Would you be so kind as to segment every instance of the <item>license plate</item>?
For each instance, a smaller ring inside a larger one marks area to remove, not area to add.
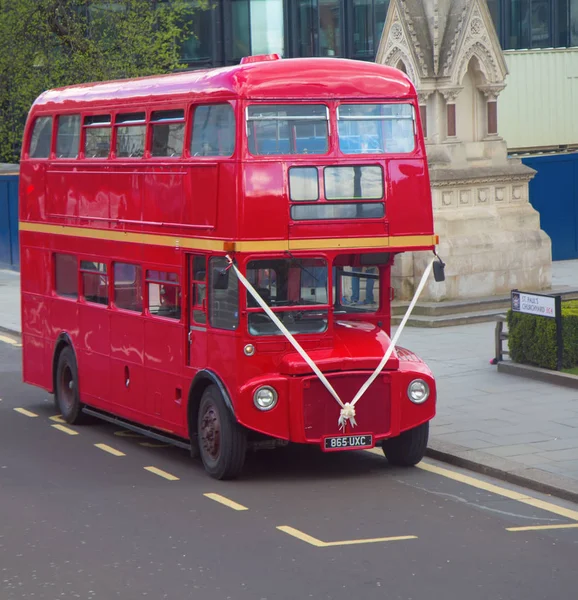
[[[359,435],[355,435],[333,436],[324,438],[323,443],[323,451],[334,451],[352,449],[372,448],[374,446],[372,434],[361,434]]]

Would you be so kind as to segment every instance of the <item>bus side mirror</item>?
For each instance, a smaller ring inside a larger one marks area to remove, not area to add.
[[[441,282],[445,281],[445,263],[440,259],[439,259],[433,263],[434,278],[436,282]]]
[[[229,269],[224,268],[222,269],[215,269],[213,272],[213,289],[218,290],[224,290],[228,289],[229,279]]]

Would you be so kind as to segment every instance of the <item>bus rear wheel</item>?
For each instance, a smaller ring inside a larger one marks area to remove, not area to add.
[[[422,460],[426,452],[429,434],[429,421],[402,433],[397,437],[389,439],[384,441],[382,447],[384,453],[389,463],[396,466],[414,466]]]
[[[74,353],[70,347],[66,346],[61,352],[58,359],[56,374],[55,396],[56,406],[60,412],[63,419],[70,424],[81,424],[85,423],[89,420],[86,415],[82,413],[82,403],[80,402],[78,382],[78,369]]]
[[[208,474],[217,479],[233,479],[240,475],[245,461],[247,444],[245,431],[234,419],[216,385],[210,385],[205,390],[201,399],[198,416],[198,435],[199,451],[204,467]]]

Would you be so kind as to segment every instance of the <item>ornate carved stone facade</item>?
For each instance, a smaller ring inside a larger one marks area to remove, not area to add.
[[[445,284],[430,283],[423,293],[422,300],[460,299],[503,294],[516,287],[537,290],[551,287],[551,247],[549,237],[540,229],[539,216],[528,202],[528,183],[535,173],[518,160],[508,159],[506,143],[498,134],[497,100],[505,85],[507,69],[489,11],[485,0],[391,0],[376,61],[404,70],[416,86],[423,130],[426,137],[436,228],[440,236],[439,252],[447,263]],[[398,257],[393,279],[399,297],[408,298],[429,257],[417,254]]]

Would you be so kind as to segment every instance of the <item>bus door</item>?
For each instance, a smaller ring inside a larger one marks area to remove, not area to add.
[[[206,366],[207,332],[207,256],[200,254],[189,254],[187,258],[188,286],[187,337],[187,365],[196,369],[200,369]]]

